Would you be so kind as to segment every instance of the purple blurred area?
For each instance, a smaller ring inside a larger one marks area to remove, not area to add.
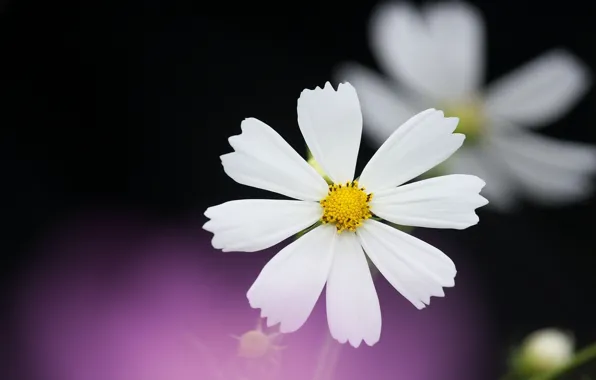
[[[158,225],[139,216],[104,212],[80,215],[52,231],[38,246],[42,260],[35,263],[22,279],[16,312],[20,322],[17,333],[24,344],[20,360],[29,364],[23,378],[41,380],[239,380],[238,373],[256,364],[236,356],[237,342],[229,335],[240,335],[256,326],[259,311],[250,309],[245,294],[260,269],[275,250],[262,253],[223,253],[212,249],[209,235],[202,231],[200,222],[175,227]],[[446,290],[447,298],[434,299],[426,310],[418,311],[382,280],[378,284],[383,314],[383,328],[381,340],[376,346],[354,349],[346,345],[342,346],[334,379],[345,380],[371,378],[382,380],[401,378],[412,380],[470,380],[482,377],[490,343],[490,327],[486,309],[472,279],[473,269],[458,262],[459,270],[456,288]],[[324,342],[327,329],[322,301],[305,326],[297,332],[283,337],[281,344],[288,347],[281,352],[279,380],[310,380],[317,362],[318,351]],[[223,370],[224,375],[218,378],[215,370]]]

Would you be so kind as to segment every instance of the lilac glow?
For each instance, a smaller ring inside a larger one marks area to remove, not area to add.
[[[200,230],[200,224],[176,228],[152,225],[139,219],[115,214],[81,216],[56,231],[39,247],[43,258],[25,280],[20,300],[21,331],[25,348],[25,361],[30,363],[31,377],[51,380],[240,380],[239,372],[248,373],[271,363],[239,358],[236,354],[237,341],[229,335],[240,335],[256,326],[259,311],[250,309],[244,294],[274,249],[263,253],[222,253],[211,248],[209,236]],[[344,380],[360,380],[369,376],[378,380],[405,378],[409,380],[463,380],[477,378],[485,355],[487,328],[482,306],[476,294],[465,290],[473,287],[460,270],[456,288],[447,290],[447,299],[434,299],[428,309],[419,312],[382,280],[377,287],[380,294],[383,316],[383,329],[380,343],[371,348],[364,346],[358,349],[343,345],[334,378]],[[315,311],[305,326],[297,332],[283,337],[281,344],[287,348],[280,352],[280,371],[276,380],[311,380],[327,329],[322,301]]]

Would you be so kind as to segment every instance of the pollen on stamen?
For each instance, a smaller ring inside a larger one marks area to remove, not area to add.
[[[333,223],[336,227],[339,234],[346,230],[354,232],[364,221],[372,216],[370,209],[370,203],[373,193],[367,194],[364,187],[360,188],[357,180],[343,184],[335,184],[329,185],[328,195],[320,202],[324,210],[321,220],[322,224]]]

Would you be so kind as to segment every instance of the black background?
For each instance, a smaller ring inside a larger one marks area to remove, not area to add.
[[[28,253],[31,245],[53,224],[86,207],[139,209],[167,221],[201,217],[205,207],[231,199],[256,196],[260,192],[235,184],[222,171],[218,155],[231,151],[226,138],[239,132],[242,118],[257,117],[278,130],[299,152],[305,150],[296,122],[296,101],[301,90],[331,81],[334,65],[349,60],[376,67],[367,45],[367,20],[375,1],[225,2],[126,0],[116,3],[94,2],[13,0],[4,3],[0,19],[0,157],[2,217],[1,255],[3,310],[11,310],[16,279],[36,258]],[[596,339],[596,261],[595,206],[593,200],[568,207],[553,209],[525,203],[518,213],[503,215],[482,209],[480,226],[460,233],[438,232],[464,247],[467,256],[478,268],[504,345],[541,326],[556,325],[574,329],[581,344]],[[484,14],[487,26],[488,56],[487,81],[495,79],[553,47],[567,47],[596,71],[596,13],[592,1],[549,2],[491,1],[473,1]],[[593,90],[568,116],[542,132],[559,138],[596,143],[596,96]],[[361,148],[360,166],[372,155],[372,145]]]

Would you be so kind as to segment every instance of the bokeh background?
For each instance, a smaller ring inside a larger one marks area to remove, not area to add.
[[[239,132],[241,119],[254,116],[270,124],[300,152],[305,150],[296,121],[296,101],[300,91],[331,81],[336,64],[352,60],[376,69],[368,44],[368,19],[376,1],[222,2],[135,0],[100,2],[5,0],[0,10],[0,93],[0,162],[2,175],[1,324],[2,379],[61,380],[141,380],[218,379],[209,368],[211,353],[228,369],[235,365],[235,336],[255,327],[259,313],[248,308],[244,294],[267,259],[275,252],[222,254],[210,248],[210,235],[202,230],[205,208],[232,199],[263,196],[263,192],[236,184],[223,173],[218,156],[231,151],[226,138]],[[373,374],[378,379],[406,378],[410,380],[499,378],[512,345],[537,328],[555,326],[573,330],[580,346],[596,340],[596,233],[596,206],[593,198],[572,205],[552,207],[525,202],[513,214],[480,209],[480,224],[465,231],[418,231],[414,233],[445,251],[459,266],[457,286],[419,313],[384,283],[379,285],[384,318],[383,334],[378,347],[346,348],[340,355],[338,379],[362,379]],[[596,10],[591,2],[485,1],[471,1],[484,15],[487,32],[487,80],[498,78],[553,47],[565,47],[596,71]],[[321,308],[301,331],[292,335],[283,356],[287,379],[310,379],[305,371],[316,366],[316,354],[326,328]],[[567,116],[539,132],[559,138],[596,144],[596,91],[590,91]],[[365,139],[358,164],[361,168],[375,150]],[[183,339],[185,331],[203,340],[210,354]]]

